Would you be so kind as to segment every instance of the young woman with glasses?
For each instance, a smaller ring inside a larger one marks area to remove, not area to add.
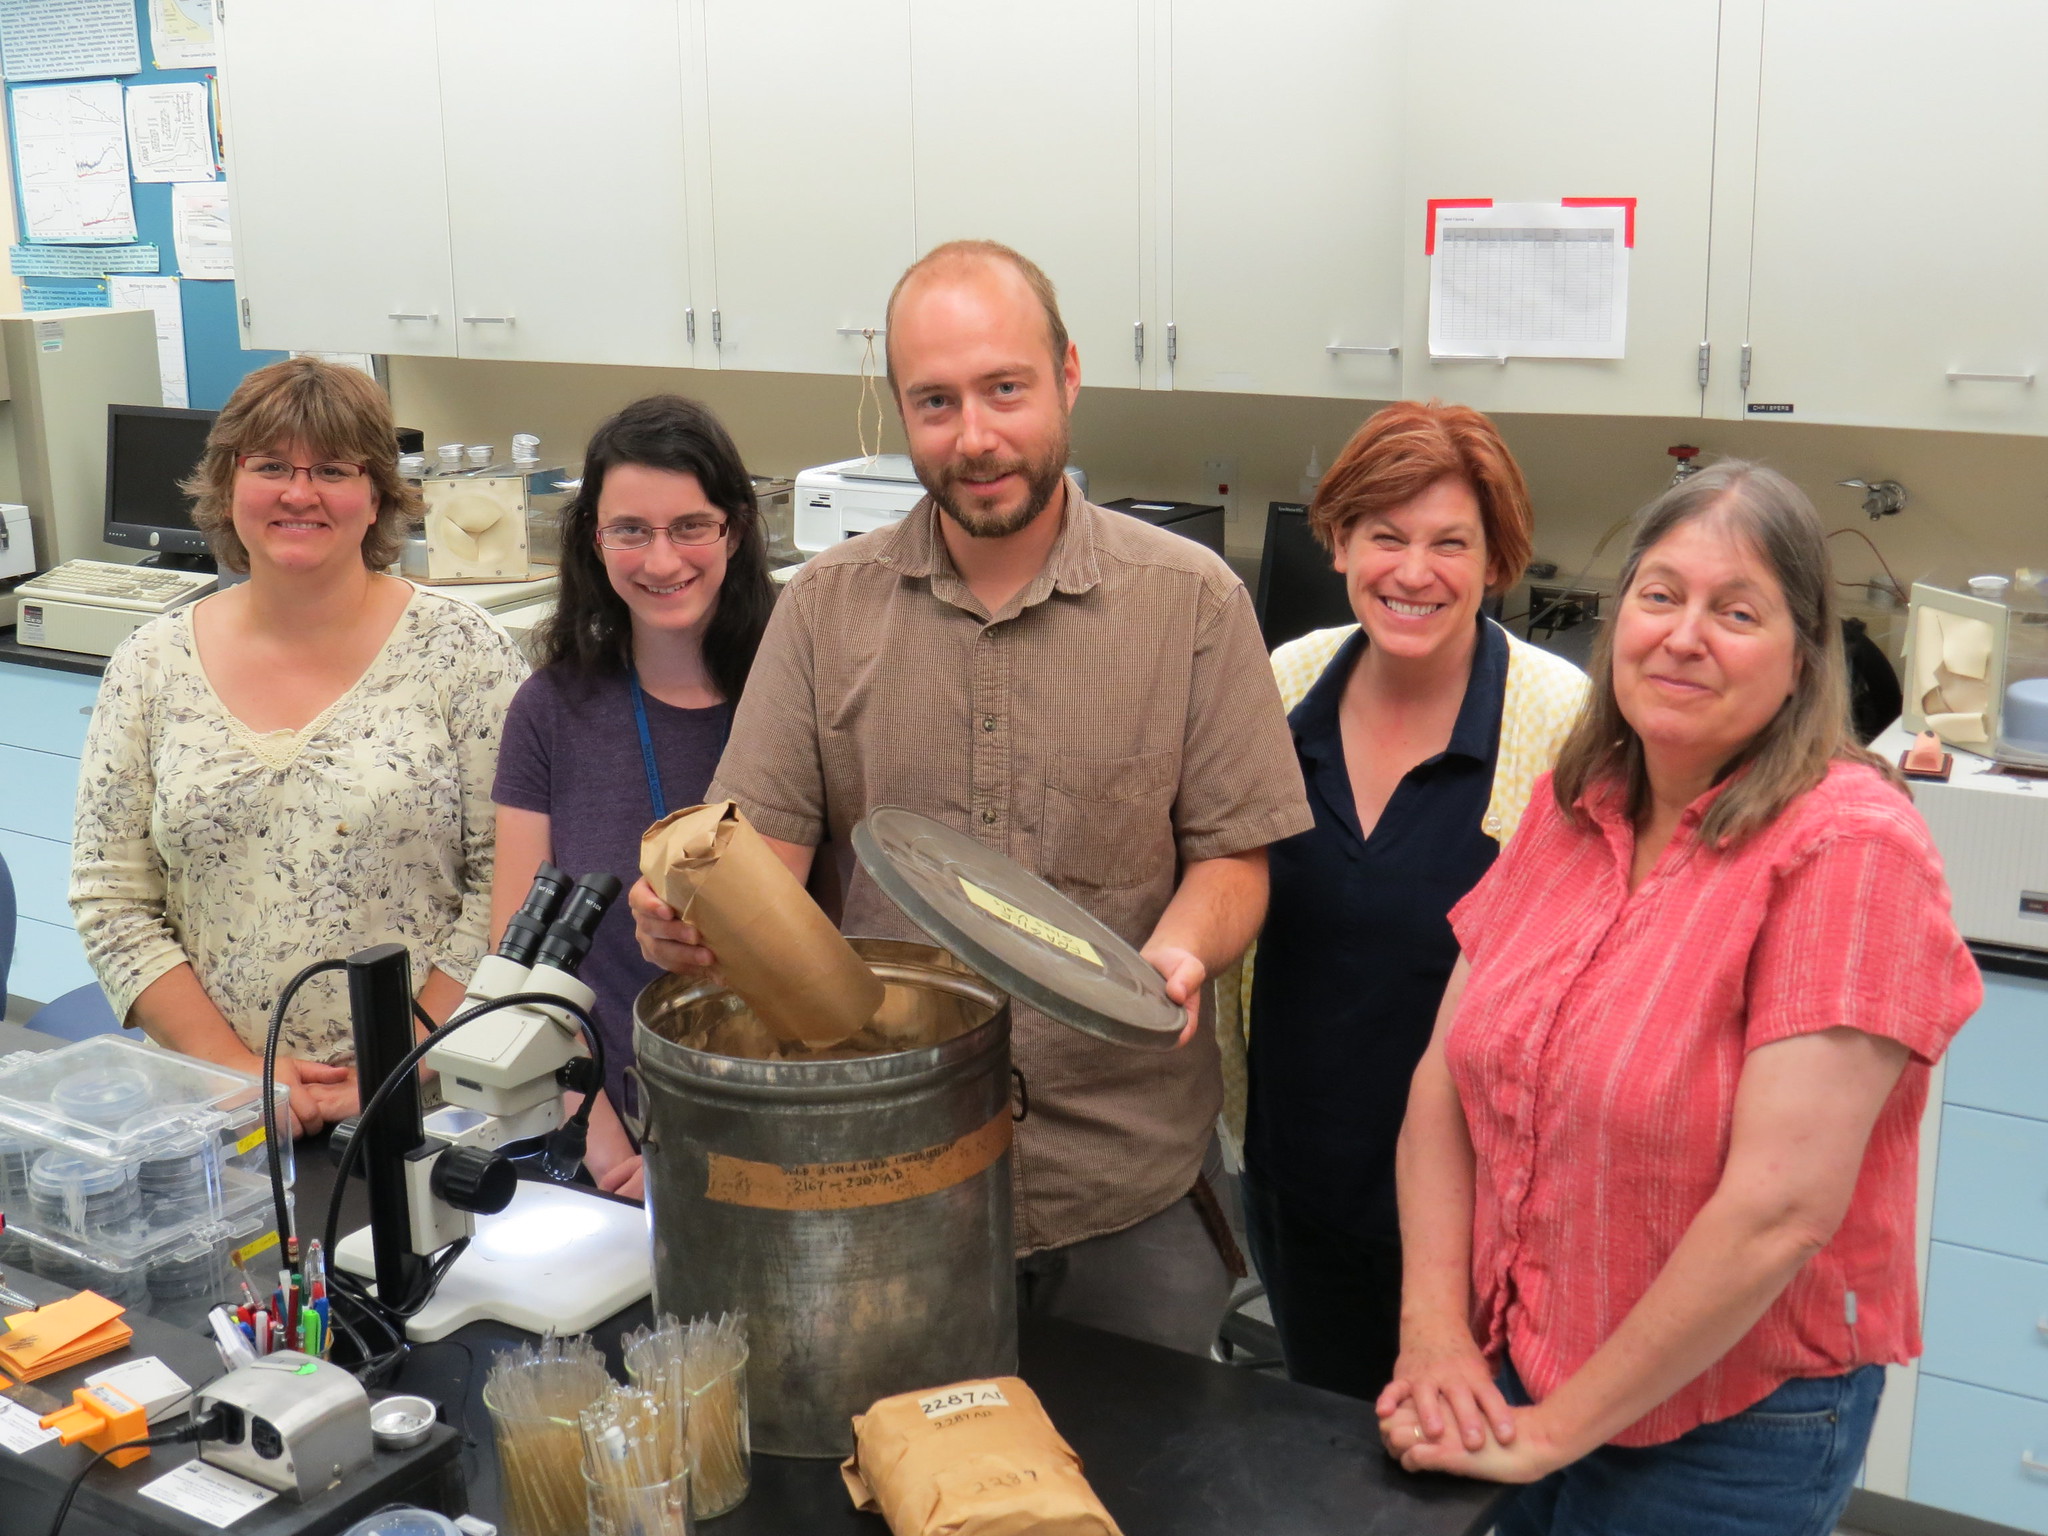
[[[76,816],[71,903],[83,944],[117,1016],[169,1049],[254,1073],[279,990],[306,963],[389,941],[407,945],[421,1005],[444,1018],[484,949],[495,830],[488,796],[503,715],[526,668],[511,640],[474,605],[380,573],[395,560],[419,494],[396,474],[396,436],[389,404],[372,379],[357,371],[299,357],[251,373],[215,420],[204,456],[184,488],[222,566],[250,578],[144,625],[110,659],[87,738]],[[278,1064],[298,1131],[309,1133],[356,1110],[349,1009],[340,977],[320,976],[302,990],[286,1019]]]
[[[587,448],[580,491],[563,519],[560,597],[554,616],[536,635],[540,667],[513,701],[493,794],[498,806],[499,876],[491,907],[494,936],[517,909],[543,859],[577,876],[606,869],[630,886],[638,877],[640,836],[652,821],[703,798],[775,598],[749,476],[730,437],[707,409],[666,394],[634,402],[600,425]],[[662,973],[642,958],[623,902],[606,916],[580,974],[594,990],[610,1068],[606,1099],[592,1115],[587,1164],[603,1189],[634,1196],[641,1194],[641,1164],[616,1115],[632,1050],[632,1003],[641,988]]]

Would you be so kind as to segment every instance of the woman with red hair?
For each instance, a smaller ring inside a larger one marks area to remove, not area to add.
[[[1316,825],[1270,848],[1271,899],[1254,966],[1248,957],[1239,994],[1249,1031],[1245,1190],[1248,1231],[1292,1377],[1369,1400],[1389,1382],[1398,1353],[1402,1266],[1393,1159],[1411,1079],[1459,950],[1447,914],[1492,864],[1578,713],[1588,684],[1577,668],[1515,639],[1480,613],[1482,600],[1515,584],[1531,555],[1531,507],[1522,474],[1490,420],[1467,407],[1404,401],[1376,414],[1357,432],[1320,484],[1310,510],[1311,527],[1344,576],[1357,624],[1309,633],[1273,655]]]

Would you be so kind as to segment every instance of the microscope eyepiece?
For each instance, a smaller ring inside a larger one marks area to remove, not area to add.
[[[623,887],[618,878],[608,873],[593,873],[579,879],[562,904],[560,914],[548,928],[539,945],[535,963],[547,965],[573,975],[589,949],[600,922]]]
[[[567,872],[544,861],[539,867],[522,906],[508,922],[497,953],[522,966],[532,966],[551,925],[560,910],[571,883]]]

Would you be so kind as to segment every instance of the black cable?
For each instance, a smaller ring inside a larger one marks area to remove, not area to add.
[[[57,1507],[47,1536],[58,1536],[70,1509],[87,1476],[106,1457],[119,1451],[139,1447],[195,1442],[206,1438],[217,1426],[217,1416],[209,1414],[177,1429],[131,1439],[98,1451],[71,1481]]]
[[[261,1108],[267,1148],[267,1164],[272,1190],[279,1242],[287,1264],[297,1266],[296,1241],[283,1175],[274,1104],[276,1058],[284,1017],[302,985],[321,974],[345,969],[343,960],[324,960],[305,967],[285,985],[272,1012],[266,1035],[261,1077]]]
[[[358,1113],[356,1131],[342,1154],[326,1214],[323,1251],[330,1257],[330,1296],[337,1291],[365,1316],[372,1317],[395,1338],[391,1359],[402,1356],[407,1347],[402,1321],[416,1314],[430,1300],[453,1257],[438,1263],[424,1274],[417,1298],[390,1299],[372,1296],[367,1286],[351,1275],[344,1281],[338,1261],[338,1234],[343,1196],[360,1150],[379,1112],[433,1046],[447,1034],[493,1011],[530,1004],[562,1008],[575,1016],[584,1035],[601,1083],[605,1065],[603,1042],[590,1011],[572,1000],[547,993],[521,992],[486,1001],[434,1028],[398,1061]],[[572,1119],[587,1126],[592,1101],[587,1097]]]

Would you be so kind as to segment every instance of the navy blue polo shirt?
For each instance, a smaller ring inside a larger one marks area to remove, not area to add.
[[[1491,796],[1508,664],[1506,633],[1483,619],[1465,694],[1446,750],[1414,767],[1399,783],[1369,838],[1363,838],[1340,737],[1339,701],[1368,640],[1362,629],[1346,641],[1289,718],[1315,826],[1269,847],[1270,904],[1257,951],[1251,1005],[1246,1166],[1268,1189],[1302,1213],[1355,1233],[1398,1235],[1393,1158],[1412,1074],[1429,1040],[1440,999],[1459,951],[1447,914],[1491,866],[1499,846],[1481,827]]]

